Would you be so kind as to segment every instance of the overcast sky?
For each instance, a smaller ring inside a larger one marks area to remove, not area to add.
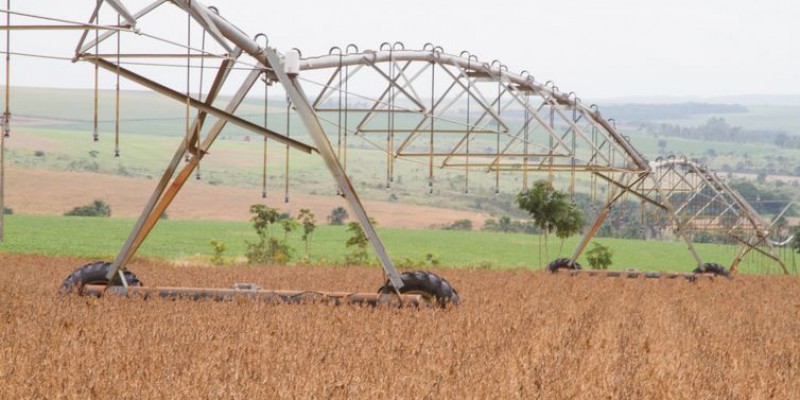
[[[391,2],[376,0],[312,1],[226,0],[204,3],[218,6],[222,15],[251,35],[260,32],[268,33],[272,45],[283,51],[297,46],[306,55],[327,53],[330,46],[354,43],[361,48],[377,49],[382,41],[403,41],[407,48],[421,48],[425,42],[432,42],[455,54],[467,49],[484,61],[500,60],[513,71],[528,70],[539,81],[553,80],[564,92],[575,91],[584,99],[636,96],[716,96],[750,94],[799,95],[800,88],[800,0],[626,0],[494,1],[416,0]],[[91,87],[90,68],[60,61],[18,59],[13,64],[13,86]],[[15,32],[11,50],[70,56],[77,41],[78,32],[49,32],[39,34]],[[70,19],[87,20],[95,0],[12,0],[12,9]],[[170,21],[167,17],[162,23],[184,32],[185,20]],[[133,11],[142,6],[142,1],[123,0]]]

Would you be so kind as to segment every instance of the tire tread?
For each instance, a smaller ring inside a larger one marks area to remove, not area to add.
[[[460,304],[461,300],[457,292],[447,280],[433,273],[426,271],[411,271],[401,273],[401,279],[404,285],[400,290],[401,294],[413,291],[417,291],[425,293],[431,296],[439,307],[444,308],[451,304],[456,305]],[[383,294],[394,293],[394,287],[388,279],[378,292]]]

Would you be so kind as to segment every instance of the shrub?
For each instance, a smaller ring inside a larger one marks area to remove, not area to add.
[[[309,257],[310,253],[310,244],[311,238],[316,227],[316,222],[314,213],[312,213],[310,209],[303,208],[299,210],[298,221],[302,224],[303,230],[303,234],[302,239],[305,243],[306,249],[306,257]]]
[[[349,222],[347,231],[351,232],[351,236],[346,242],[346,247],[353,247],[353,251],[345,255],[345,265],[364,265],[368,263],[368,254],[367,249],[369,241],[364,231],[358,222]],[[372,224],[376,225],[375,221],[371,220]]]
[[[441,264],[440,260],[436,254],[430,253],[426,253],[422,258],[418,260],[414,260],[410,258],[405,257],[395,262],[396,266],[401,269],[415,269],[432,267],[436,267]]]
[[[261,204],[257,204],[250,207],[250,211],[252,215],[251,220],[255,229],[259,239],[257,243],[246,242],[248,248],[246,252],[246,257],[249,263],[284,263],[289,260],[292,249],[287,245],[285,241],[280,241],[272,236],[272,226],[278,223],[280,215],[277,209],[267,207]],[[284,232],[288,235],[288,231]]]
[[[473,269],[490,270],[498,268],[492,261],[485,260],[481,260],[474,264],[472,264],[468,265],[468,267]]]
[[[275,238],[267,238],[265,241],[256,243],[248,243],[248,249],[246,253],[246,257],[251,264],[282,264],[288,262],[290,258],[291,249],[286,243]]]
[[[598,269],[607,270],[612,264],[612,257],[613,253],[609,248],[597,242],[593,242],[593,247],[587,253],[587,258],[591,269]]]
[[[81,206],[76,207],[69,211],[63,214],[66,216],[80,216],[103,217],[111,217],[111,210],[110,205],[101,200],[95,200],[92,204]]]
[[[344,221],[348,218],[348,214],[345,208],[340,206],[333,209],[328,217],[328,222],[329,220],[330,225],[343,225]]]
[[[212,264],[220,266],[224,264],[223,254],[226,249],[226,245],[221,241],[214,239],[213,238],[210,242],[214,250],[214,254],[211,259]]]
[[[12,215],[14,210],[8,207],[4,207],[4,214],[7,215]]]
[[[460,219],[445,227],[444,230],[448,230],[471,231],[473,228],[473,224],[471,220],[467,219]]]

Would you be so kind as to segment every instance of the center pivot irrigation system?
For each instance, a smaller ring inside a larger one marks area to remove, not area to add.
[[[195,0],[154,0],[135,12],[126,6],[132,1],[98,0],[87,23],[45,18],[49,25],[12,25],[9,17],[42,18],[12,10],[8,1],[6,31],[58,29],[83,31],[71,61],[94,64],[96,78],[99,68],[107,71],[119,78],[123,78],[186,105],[186,132],[123,247],[113,262],[96,262],[80,268],[66,279],[61,291],[78,290],[87,294],[140,292],[147,295],[209,297],[241,295],[283,300],[306,298],[305,292],[280,292],[245,286],[228,289],[143,288],[126,266],[228,123],[264,137],[265,159],[268,140],[289,149],[319,155],[366,234],[388,278],[379,294],[315,293],[314,298],[342,301],[368,302],[433,300],[442,305],[459,302],[459,296],[446,280],[428,272],[397,273],[350,180],[347,165],[348,139],[358,138],[385,151],[387,189],[395,179],[395,163],[400,159],[426,166],[428,191],[433,194],[438,175],[448,168],[464,175],[464,193],[470,192],[470,176],[493,177],[495,194],[500,192],[501,173],[522,174],[522,190],[527,190],[530,172],[545,173],[551,182],[558,176],[574,194],[578,173],[607,186],[604,204],[570,257],[551,262],[549,269],[581,269],[576,261],[619,199],[631,195],[662,212],[661,227],[684,239],[697,264],[697,272],[728,273],[721,265],[703,262],[692,244],[692,232],[711,231],[729,235],[740,247],[729,269],[733,273],[744,256],[755,250],[773,260],[785,273],[789,273],[769,238],[772,229],[736,191],[706,167],[682,157],[647,161],[616,128],[614,121],[604,119],[595,105],[585,106],[574,93],[563,93],[552,82],[540,83],[529,72],[514,73],[498,61],[486,63],[470,53],[448,54],[440,47],[427,44],[420,50],[409,50],[401,43],[383,43],[378,50],[360,50],[354,45],[332,48],[327,55],[304,57],[295,49],[281,53],[270,45],[265,34],[248,35],[223,17],[220,11]],[[286,96],[286,131],[282,132],[268,128],[269,87]],[[247,96],[264,85],[264,124],[254,123],[236,112]],[[176,26],[146,28],[149,19],[160,13],[185,26],[183,34]],[[310,144],[290,135],[290,114],[301,121]],[[163,71],[185,71],[185,86],[176,85]],[[100,16],[110,12],[116,18],[116,25],[101,25]],[[7,99],[4,117],[6,133],[11,119]],[[233,96],[221,98],[223,88],[235,88]],[[101,53],[100,48],[116,48],[114,53]],[[210,69],[217,73],[203,77],[203,72]],[[203,82],[212,79],[204,92]]]

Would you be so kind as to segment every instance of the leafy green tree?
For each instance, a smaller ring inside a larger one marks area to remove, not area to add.
[[[544,234],[546,248],[547,235],[554,232],[561,240],[562,248],[564,239],[579,232],[584,223],[583,212],[568,200],[568,195],[558,191],[548,181],[540,180],[535,182],[530,190],[517,194],[517,201],[519,208],[528,212],[536,225]]]
[[[547,181],[541,180],[536,182],[530,191],[518,193],[517,200],[519,207],[529,213],[537,227],[546,233],[555,233],[560,238],[564,239],[579,232],[584,222],[583,213],[568,201],[568,195],[558,191]]]
[[[277,209],[268,207],[261,204],[257,204],[250,207],[251,221],[259,239],[256,243],[247,242],[247,248],[246,256],[249,263],[283,263],[289,260],[291,249],[286,243],[285,238],[282,242],[272,236],[272,228],[279,220],[280,215]],[[289,234],[284,227],[285,236]]]
[[[299,214],[297,218],[301,223],[303,228],[303,234],[302,239],[305,243],[306,247],[306,256],[309,256],[310,252],[310,244],[311,238],[316,227],[316,222],[314,213],[312,213],[310,209],[302,208],[304,209],[300,209]]]
[[[347,229],[351,234],[351,235],[346,242],[346,247],[354,249],[350,253],[345,255],[345,262],[348,266],[352,264],[359,265],[367,264],[368,259],[368,254],[367,250],[369,241],[361,225],[357,222],[350,222]],[[372,219],[370,219],[374,227],[377,223]]]
[[[663,139],[659,139],[657,143],[659,148],[659,154],[663,154],[662,155],[666,154],[667,141]]]
[[[593,242],[593,247],[586,253],[589,264],[592,269],[598,269],[607,270],[612,264],[612,260],[613,252],[607,247],[597,242]]]
[[[333,209],[330,214],[328,218],[330,225],[343,225],[344,221],[349,217],[347,212],[345,208],[340,206]]]
[[[214,250],[214,254],[211,259],[212,264],[220,266],[224,264],[223,254],[226,249],[225,243],[219,240],[213,239],[210,242],[210,243]]]
[[[266,238],[267,236],[272,237],[272,225],[277,222],[280,214],[276,208],[267,207],[262,204],[256,204],[250,206],[251,221],[259,237]]]
[[[282,228],[284,232],[284,236],[283,238],[284,242],[288,240],[288,235],[299,227],[300,223],[296,220],[290,217],[288,218],[284,218],[279,220],[279,224]]]
[[[508,232],[512,229],[512,222],[510,217],[506,215],[504,215],[498,220],[499,230],[505,233]]]

